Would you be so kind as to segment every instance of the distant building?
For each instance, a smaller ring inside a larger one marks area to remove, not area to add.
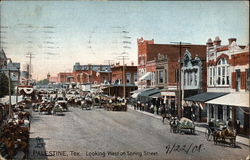
[[[57,81],[60,83],[68,83],[73,82],[74,79],[73,74],[74,73],[66,72],[61,72],[57,74],[57,79],[58,77]]]
[[[0,70],[4,67],[8,66],[7,65],[7,58],[5,53],[3,49],[1,49],[0,52]]]
[[[81,84],[88,83],[99,85],[104,84],[109,84],[111,80],[111,69],[110,65],[90,65],[92,64],[84,65],[80,65],[80,63],[75,63],[75,64],[73,67],[73,74],[74,82]]]
[[[137,89],[137,87],[135,84],[137,81],[138,80],[137,75],[137,66],[125,66],[115,65],[117,66],[112,66],[111,71],[112,69],[112,82],[111,86],[107,86],[107,88],[103,90],[107,93],[105,94],[109,94],[112,96],[120,97],[124,97],[124,86],[125,88],[125,97],[129,97],[130,96],[130,92]],[[124,73],[123,71],[124,68]]]
[[[10,59],[8,63],[8,59],[3,49],[0,52],[0,72],[2,72],[6,74],[6,76],[10,77],[9,76],[9,74],[13,85],[15,86],[19,85],[20,68],[20,63],[12,62]]]

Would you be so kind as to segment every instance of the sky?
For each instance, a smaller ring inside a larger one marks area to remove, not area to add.
[[[228,43],[228,38],[237,38],[238,45],[245,45],[249,44],[249,3],[246,1],[188,1],[181,2],[171,1],[124,1],[126,2],[112,1],[107,2],[99,1],[21,1],[1,1],[1,26],[0,31],[1,45],[4,49],[7,56],[16,62],[20,62],[22,67],[29,62],[28,53],[33,54],[32,63],[32,72],[33,78],[38,80],[46,78],[47,72],[54,76],[60,72],[71,72],[76,61],[82,64],[107,64],[107,60],[112,60],[114,63],[120,60],[121,53],[127,57],[125,62],[129,65],[133,62],[137,65],[137,39],[141,37],[147,40],[154,39],[155,43],[160,44],[168,44],[173,41],[178,42],[180,41],[195,44],[205,45],[209,37],[214,40],[216,36],[220,36],[223,45]]]

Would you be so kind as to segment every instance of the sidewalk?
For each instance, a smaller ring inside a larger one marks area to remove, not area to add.
[[[156,115],[148,112],[138,110],[134,110],[134,107],[132,107],[129,105],[128,104],[128,109],[133,110],[140,113],[156,118],[162,120],[162,117],[160,115]],[[236,138],[236,142],[244,145],[250,146],[250,140],[247,138],[241,136],[237,136]],[[206,128],[199,126],[205,123],[199,123],[195,122],[195,130],[199,132],[205,133],[206,129]]]

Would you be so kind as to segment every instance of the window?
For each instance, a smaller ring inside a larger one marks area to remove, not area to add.
[[[250,69],[246,69],[246,89],[249,90],[250,90]]]
[[[126,73],[126,83],[130,83],[131,81],[131,74],[130,73]]]
[[[230,80],[229,77],[229,66],[226,59],[224,58],[223,58],[219,60],[217,64],[217,85],[223,86],[228,85],[229,85]]]
[[[163,83],[163,70],[160,70],[159,73],[159,83]]]
[[[134,73],[134,82],[137,82],[137,73]]]
[[[197,75],[198,74],[194,73],[194,85],[197,86]]]
[[[212,81],[213,83],[213,77],[212,79],[213,74],[212,71],[213,71],[211,67],[209,67],[209,85],[213,85]]]
[[[191,71],[189,75],[190,75],[190,85],[194,84],[193,83],[193,73]]]
[[[184,74],[183,79],[184,77],[183,82],[184,82],[184,86],[186,86],[186,72],[184,70]]]
[[[236,69],[236,91],[239,91],[240,90],[241,82],[240,69]]]

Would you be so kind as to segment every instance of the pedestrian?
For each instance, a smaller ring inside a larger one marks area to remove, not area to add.
[[[193,112],[191,116],[193,123],[195,120],[195,114]]]
[[[140,107],[140,101],[138,101],[137,104],[137,111]]]

